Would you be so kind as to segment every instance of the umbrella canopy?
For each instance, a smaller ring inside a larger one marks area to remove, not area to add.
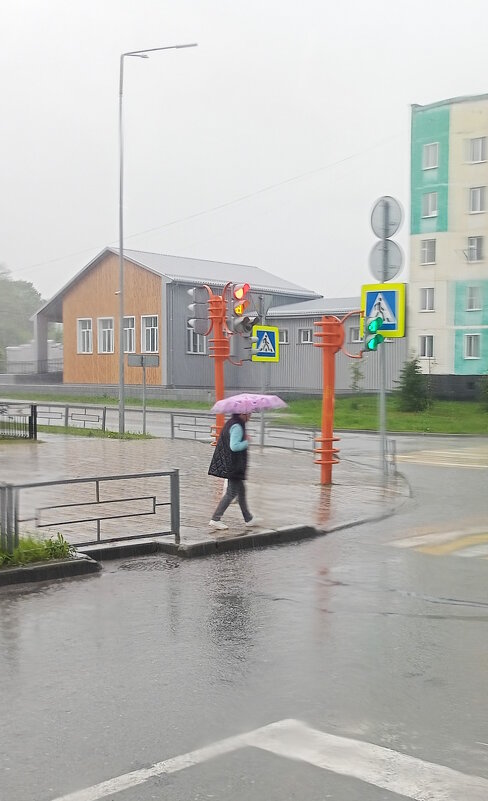
[[[232,396],[216,402],[211,411],[218,414],[249,414],[266,410],[283,408],[287,405],[282,399],[275,395],[271,395],[245,393]]]

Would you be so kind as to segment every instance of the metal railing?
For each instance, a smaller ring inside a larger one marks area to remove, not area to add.
[[[18,375],[32,374],[59,373],[63,373],[63,359],[47,359],[49,360],[33,361],[7,361],[7,374]]]
[[[19,402],[0,401],[0,437],[33,439],[37,439],[37,408],[36,404],[23,403]]]
[[[76,526],[89,523],[96,523],[96,538],[70,543],[76,546],[89,545],[104,542],[113,542],[151,536],[174,536],[176,544],[180,542],[180,507],[179,474],[178,469],[163,471],[35,482],[19,484],[6,483],[0,484],[0,547],[8,553],[12,553],[19,542],[21,525],[28,523],[36,529],[55,528],[62,526]],[[49,504],[35,507],[28,516],[22,517],[20,513],[20,497],[21,491],[52,487],[75,486],[73,485],[93,486],[95,496],[91,499],[82,498],[75,502]],[[161,507],[170,507],[170,521],[169,530],[136,533],[132,530],[121,536],[103,536],[102,525],[104,521],[139,518],[156,515]],[[169,500],[159,500],[156,492],[146,492],[141,495],[124,495],[120,497],[101,498],[101,487],[109,482],[156,479],[169,476],[170,486]],[[109,505],[120,507],[116,513],[104,513]],[[123,512],[122,507],[127,504],[131,504],[128,511]],[[49,512],[55,513],[51,519],[45,520]],[[143,509],[136,508],[136,503],[144,503]]]

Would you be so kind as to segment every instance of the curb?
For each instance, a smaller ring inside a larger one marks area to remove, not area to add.
[[[103,568],[98,562],[86,555],[80,555],[78,558],[7,568],[0,569],[0,587],[27,583],[69,578],[97,573]]]

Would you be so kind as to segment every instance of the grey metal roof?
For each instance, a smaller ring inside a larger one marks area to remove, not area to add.
[[[322,298],[324,297],[303,302],[280,306],[276,306],[270,309],[267,316],[272,317],[316,317],[325,314],[343,314],[360,309],[360,297],[334,298]]]
[[[211,284],[215,286],[223,286],[228,282],[248,282],[254,290],[314,298],[320,297],[317,293],[287,281],[258,267],[169,255],[124,249],[124,258],[174,282],[193,284]],[[102,251],[76,274],[48,301],[33,316],[33,320],[40,312],[44,312],[48,319],[57,320],[62,313],[62,298],[65,292],[80,279],[82,275],[109,253],[118,255],[119,249],[108,247]]]
[[[124,249],[124,257],[165,277],[171,281],[195,284],[204,284],[223,285],[229,281],[249,283],[253,289],[279,292],[283,294],[300,295],[305,297],[316,298],[318,293],[311,291],[255,266],[245,265],[192,258]],[[118,249],[109,248],[111,251],[118,254]]]

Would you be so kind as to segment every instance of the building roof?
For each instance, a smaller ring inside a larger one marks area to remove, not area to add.
[[[248,282],[253,290],[284,295],[299,296],[312,299],[320,297],[317,293],[285,280],[258,267],[177,256],[124,249],[124,259],[166,278],[169,282],[197,285],[210,284],[217,287],[223,286],[228,282]],[[108,254],[120,254],[118,249],[110,247],[105,249],[84,267],[47,302],[36,313],[44,312],[51,320],[61,314],[61,300],[66,291],[79,281],[86,272],[97,264]]]
[[[427,110],[443,106],[447,106],[467,102],[473,102],[487,100],[488,98],[488,93],[486,94],[471,95],[459,96],[450,98],[424,105],[416,104],[412,104],[411,108],[413,113],[421,112]]]
[[[342,315],[360,309],[360,297],[348,297],[346,298],[318,298],[308,301],[280,306],[276,306],[270,309],[267,316],[275,318],[280,317],[315,317],[326,314]]]

